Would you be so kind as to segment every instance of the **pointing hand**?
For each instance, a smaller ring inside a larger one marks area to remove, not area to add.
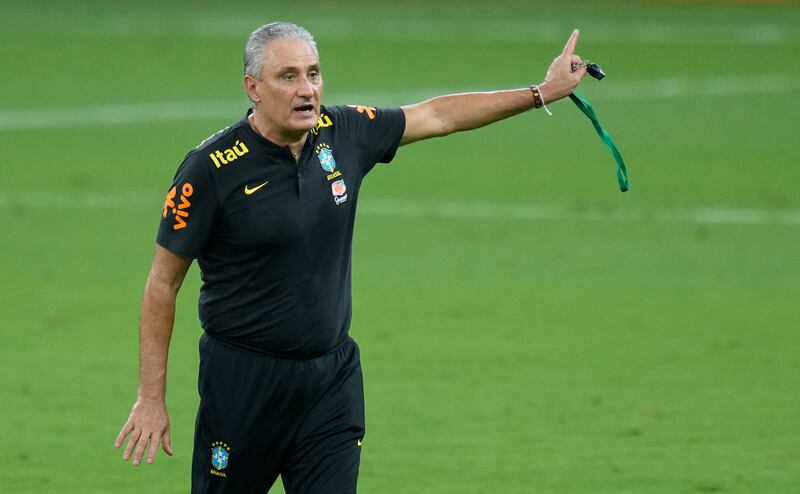
[[[575,54],[574,51],[580,34],[578,29],[574,29],[561,54],[554,59],[547,70],[545,81],[540,84],[540,89],[546,104],[565,97],[572,93],[586,74],[586,68],[583,66],[581,57]],[[576,69],[573,73],[573,65],[577,65]]]

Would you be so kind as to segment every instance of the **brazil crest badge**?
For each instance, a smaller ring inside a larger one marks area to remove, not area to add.
[[[228,465],[230,451],[230,447],[225,443],[221,441],[216,441],[212,443],[211,454],[212,452],[211,461],[212,465],[217,471],[224,470]]]
[[[332,151],[328,145],[323,143],[317,146],[316,149],[319,161],[321,166],[324,170],[328,172],[332,172],[335,170],[336,166]]]

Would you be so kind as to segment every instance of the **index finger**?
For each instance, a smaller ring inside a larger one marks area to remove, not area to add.
[[[574,29],[564,48],[563,53],[567,55],[572,55],[574,51],[579,35],[580,34],[578,29]]]

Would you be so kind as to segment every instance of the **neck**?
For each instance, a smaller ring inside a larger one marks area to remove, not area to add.
[[[304,145],[308,134],[306,130],[294,132],[284,133],[278,131],[273,128],[259,115],[257,111],[253,111],[248,117],[248,121],[255,132],[271,142],[281,146],[289,147],[296,160],[297,160]]]

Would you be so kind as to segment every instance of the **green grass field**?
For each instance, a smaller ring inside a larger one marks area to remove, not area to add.
[[[196,394],[198,271],[193,267],[181,292],[170,360],[168,398],[176,457],[160,454],[154,465],[132,468],[112,445],[136,395],[138,309],[165,190],[187,149],[242,115],[247,105],[240,83],[241,46],[250,30],[270,20],[294,20],[316,33],[326,81],[325,103],[401,105],[446,92],[521,87],[540,80],[574,26],[583,29],[577,53],[601,64],[609,76],[602,83],[587,79],[580,89],[618,144],[630,169],[631,192],[618,192],[612,159],[585,119],[568,100],[552,104],[553,117],[530,112],[488,128],[404,147],[391,166],[376,168],[363,187],[354,250],[354,317],[351,333],[361,346],[366,383],[367,427],[359,486],[366,493],[796,493],[800,491],[800,155],[797,116],[800,112],[800,5],[794,4],[582,2],[561,6],[531,2],[358,3],[84,2],[2,2],[0,113],[1,332],[0,493],[187,493]]]

